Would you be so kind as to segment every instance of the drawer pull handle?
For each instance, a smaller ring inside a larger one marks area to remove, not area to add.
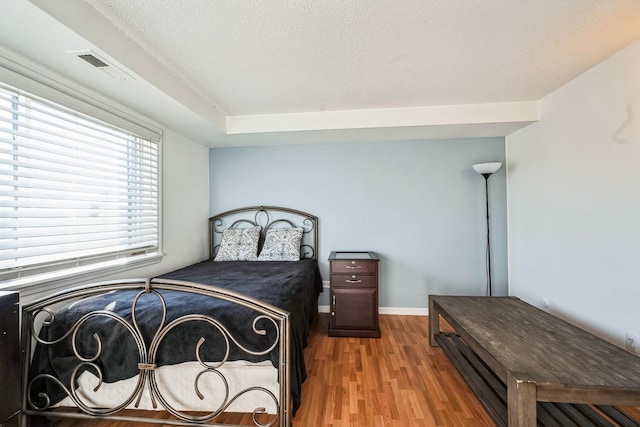
[[[359,269],[363,267],[360,265],[355,266],[347,265],[346,268],[349,269]]]
[[[346,282],[349,283],[353,284],[357,283],[361,283],[363,281],[361,280],[355,280],[347,279]]]

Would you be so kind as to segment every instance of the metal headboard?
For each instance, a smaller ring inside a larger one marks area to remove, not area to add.
[[[310,259],[317,259],[318,253],[318,217],[305,212],[289,208],[273,206],[250,206],[226,211],[209,218],[209,259],[213,259],[219,247],[223,231],[228,228],[238,228],[258,225],[262,227],[260,246],[261,246],[267,230],[274,227],[301,227],[303,231],[301,246],[301,258]]]

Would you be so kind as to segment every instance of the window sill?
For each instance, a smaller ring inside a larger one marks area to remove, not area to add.
[[[123,260],[124,259],[115,260],[47,273],[7,281],[0,284],[0,290],[5,291],[19,291],[22,297],[44,292],[50,292],[61,287],[68,288],[72,286],[90,282],[109,274],[119,273],[133,268],[137,268],[157,263],[161,261],[163,256],[161,253],[154,253]]]

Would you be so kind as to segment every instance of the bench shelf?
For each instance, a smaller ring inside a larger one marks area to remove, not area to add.
[[[462,338],[455,333],[441,332],[435,338],[444,352],[476,395],[485,409],[497,426],[504,427],[508,426],[507,403],[507,387],[466,344]],[[563,426],[597,427],[610,426],[639,427],[640,423],[620,409],[614,406],[558,403],[554,402],[537,402],[537,423],[538,427]]]

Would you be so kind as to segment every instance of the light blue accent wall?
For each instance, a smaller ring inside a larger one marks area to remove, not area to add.
[[[211,214],[247,205],[277,205],[299,209],[319,216],[319,260],[323,280],[329,280],[328,256],[332,250],[373,250],[381,257],[379,306],[394,308],[427,308],[427,294],[484,295],[486,287],[485,253],[486,233],[484,178],[473,171],[471,165],[478,162],[505,161],[504,138],[470,139],[258,147],[214,148],[210,150],[210,192]],[[507,291],[506,196],[505,174],[503,168],[489,179],[491,221],[494,294],[505,295]],[[320,300],[320,305],[328,305],[328,293],[326,289]]]

